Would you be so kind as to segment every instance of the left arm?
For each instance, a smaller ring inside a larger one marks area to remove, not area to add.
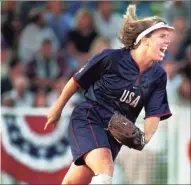
[[[149,117],[145,119],[144,124],[145,141],[146,145],[148,143],[156,131],[158,127],[160,119],[160,117]]]
[[[167,95],[166,88],[167,76],[165,72],[156,83],[156,87],[147,101],[145,105],[145,113],[144,130],[144,134],[140,129],[134,128],[137,130],[137,134],[134,135],[136,136],[126,140],[131,140],[131,141],[130,145],[126,145],[131,147],[129,148],[133,148],[137,150],[142,150],[146,144],[150,141],[157,129],[160,121],[164,120],[168,118],[172,115],[169,108]]]
[[[172,115],[169,108],[168,99],[166,89],[167,80],[167,76],[166,72],[165,72],[156,83],[156,88],[151,95],[147,102],[145,106],[145,118],[144,125],[145,141],[146,145],[148,143],[156,131],[158,127],[160,121],[164,120],[168,118]]]

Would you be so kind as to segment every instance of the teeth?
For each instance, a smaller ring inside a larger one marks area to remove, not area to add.
[[[162,51],[160,54],[160,58],[161,56],[163,58],[165,55]]]
[[[163,47],[159,49],[161,50],[160,51],[164,53],[166,52],[167,48],[168,47]]]
[[[163,47],[160,49],[163,49],[165,52],[167,49],[167,47]]]

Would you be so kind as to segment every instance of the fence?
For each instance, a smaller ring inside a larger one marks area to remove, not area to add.
[[[40,108],[36,109],[10,109],[2,108],[1,122],[2,142],[1,141],[2,173],[1,180],[2,184],[13,184],[16,182],[23,184],[27,183],[32,184],[59,184],[67,171],[72,159],[69,144],[67,138],[67,129],[69,121],[69,117],[72,109],[64,110],[62,116],[60,123],[56,128],[50,128],[46,131],[43,130],[46,118],[47,109]],[[157,131],[150,142],[143,151],[139,151],[131,150],[123,146],[115,162],[115,170],[113,182],[115,184],[190,184],[190,162],[188,154],[188,144],[190,140],[190,108],[175,107],[172,107],[173,116],[169,119],[161,122]],[[142,112],[137,121],[137,125],[143,130],[143,120],[144,114]]]

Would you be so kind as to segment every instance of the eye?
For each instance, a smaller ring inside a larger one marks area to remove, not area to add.
[[[163,34],[159,36],[161,37],[159,38],[165,38],[167,36]]]

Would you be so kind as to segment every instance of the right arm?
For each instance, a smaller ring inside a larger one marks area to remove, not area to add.
[[[47,121],[45,126],[44,129],[45,130],[49,124],[56,124],[58,120],[59,120],[63,109],[66,104],[73,94],[77,92],[79,88],[79,87],[76,81],[72,78],[68,81],[68,82],[63,89],[62,93],[61,94],[53,107],[52,107],[47,116]]]
[[[57,111],[62,112],[62,108],[63,109],[65,105],[71,97],[74,94],[78,91],[79,87],[79,86],[75,80],[72,78],[74,77],[72,77],[65,86],[62,92],[55,105],[56,110],[59,110]]]
[[[107,58],[108,54],[107,50],[96,55],[90,60],[76,73],[75,74],[73,78],[71,78],[64,88],[60,96],[55,104],[48,114],[47,117],[47,122],[44,129],[46,129],[48,125],[53,123],[56,124],[58,120],[59,120],[61,116],[62,110],[67,102],[74,93],[77,92],[78,88],[80,87],[85,90],[87,90],[91,84],[92,84],[97,80],[106,72],[109,70],[111,62]]]

